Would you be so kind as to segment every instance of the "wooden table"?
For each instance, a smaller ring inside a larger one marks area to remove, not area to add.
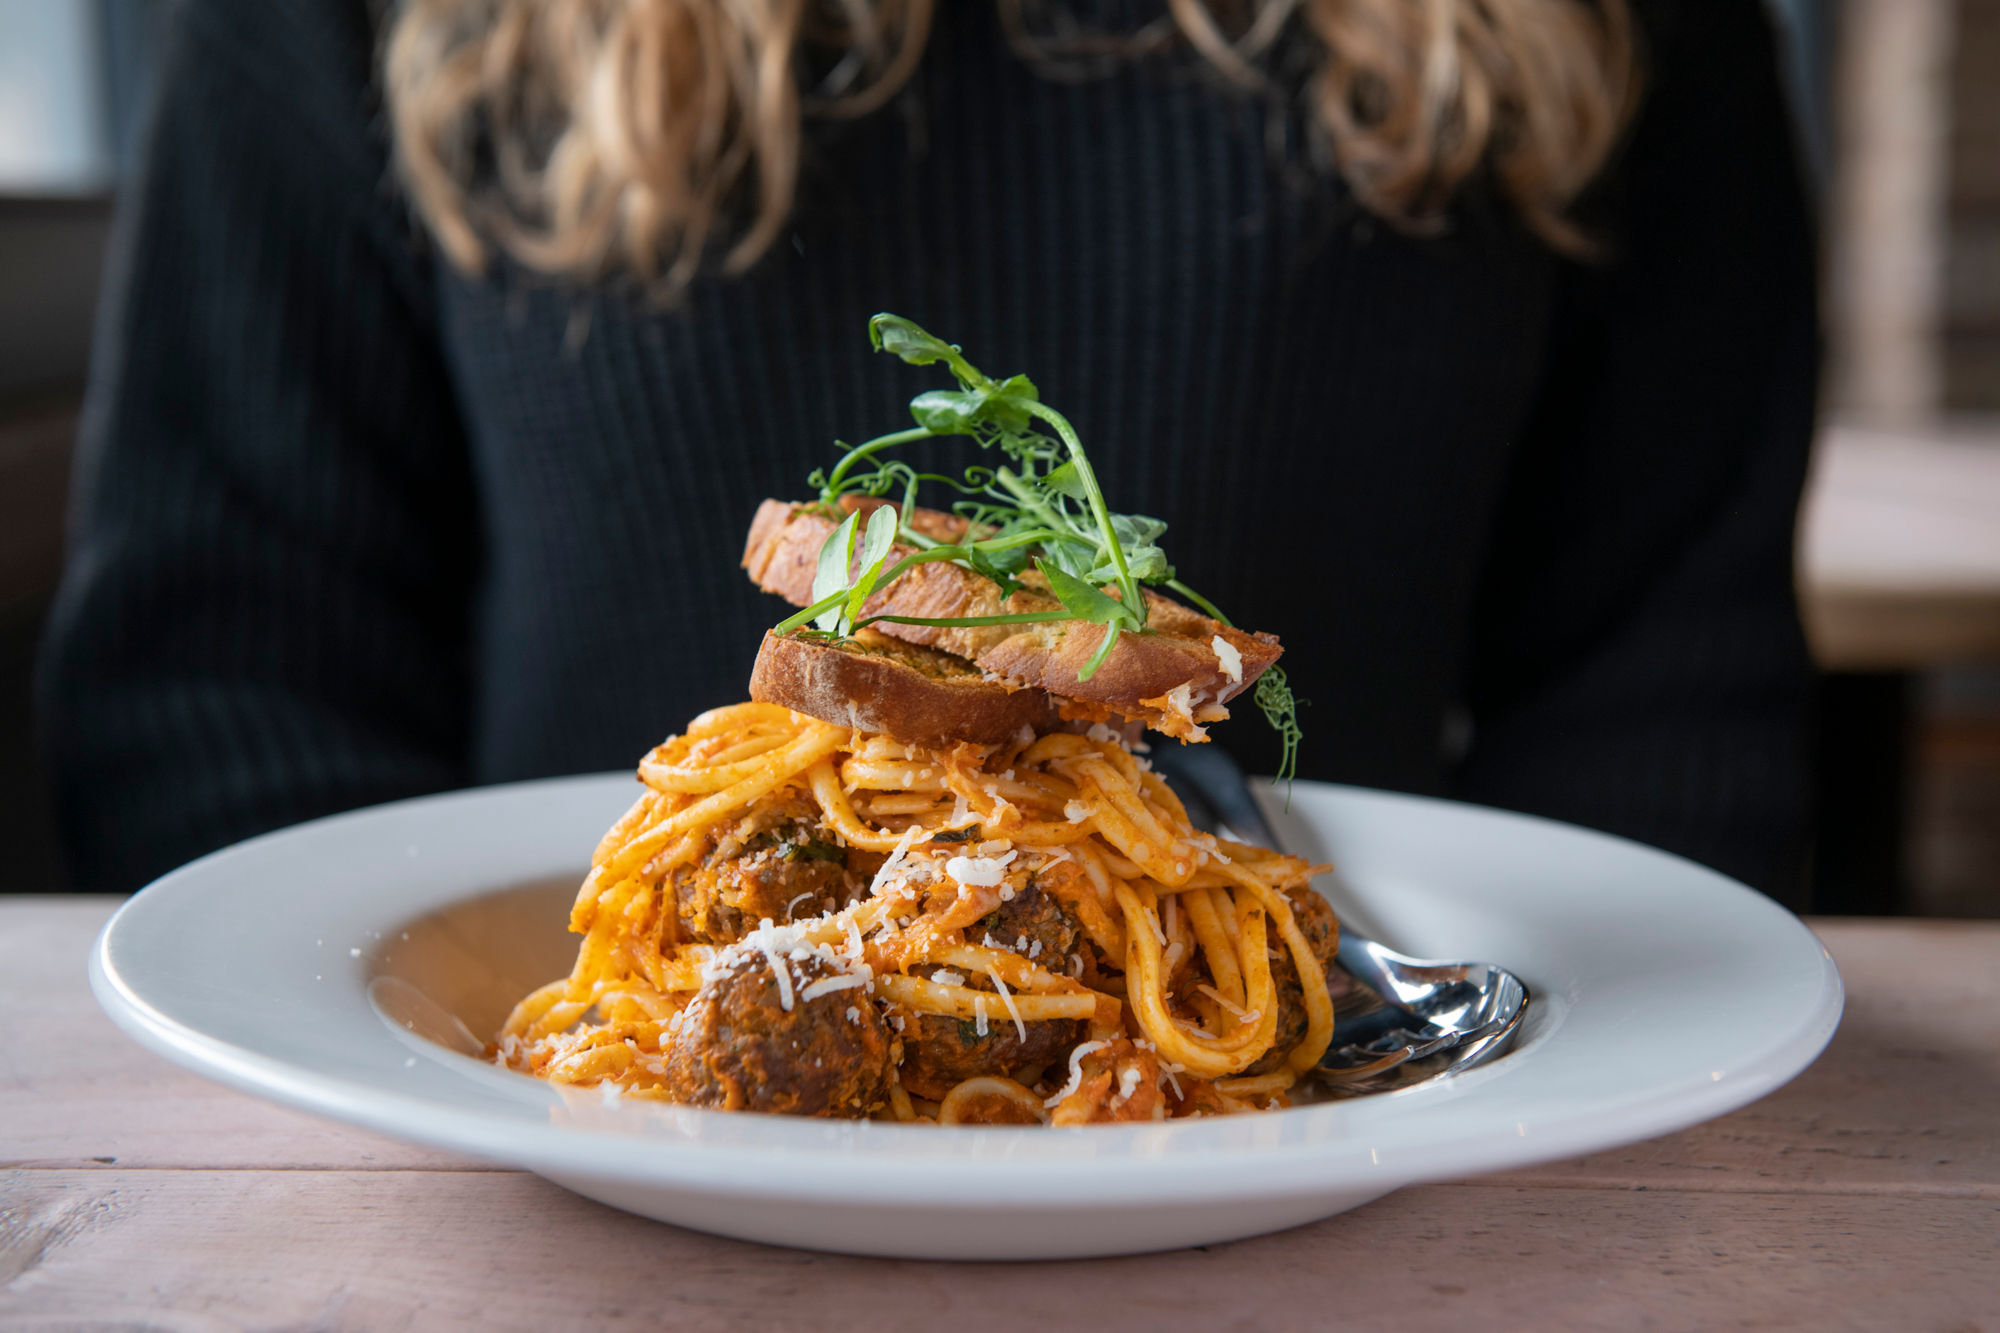
[[[1967,1330],[2000,1328],[2000,923],[1815,921],[1850,987],[1846,1019],[1827,1054],[1789,1087],[1734,1115],[1680,1134],[1585,1159],[1470,1181],[1412,1188],[1342,1217],[1264,1238],[1164,1255],[1060,1264],[956,1265],[843,1258],[716,1239],[614,1212],[532,1177],[338,1127],[212,1085],[144,1052],[115,1030],[87,994],[83,961],[109,900],[0,900],[0,1326],[355,1329],[550,1328],[967,1329],[980,1327],[1217,1328],[1398,1327],[1689,1328],[1729,1326]]]

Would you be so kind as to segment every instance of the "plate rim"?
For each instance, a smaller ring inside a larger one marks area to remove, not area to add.
[[[130,923],[183,885],[274,842],[443,804],[474,804],[551,790],[631,782],[629,773],[611,773],[531,780],[432,794],[326,816],[221,848],[158,879],[120,905],[93,941],[89,967],[92,992],[117,1025],[143,1046],[194,1072],[261,1098],[394,1137],[546,1174],[611,1178],[687,1194],[716,1193],[736,1198],[889,1204],[909,1197],[910,1171],[885,1168],[883,1155],[853,1156],[834,1145],[785,1147],[810,1158],[806,1172],[768,1172],[770,1148],[675,1140],[603,1129],[522,1121],[517,1104],[475,1110],[300,1066],[198,1030],[162,1010],[120,974],[113,955]],[[1845,992],[1831,956],[1803,923],[1759,893],[1683,857],[1612,835],[1542,817],[1426,796],[1301,781],[1340,800],[1442,808],[1448,813],[1537,825],[1671,862],[1752,896],[1813,942],[1820,959],[1819,992],[1797,1023],[1761,1046],[1723,1081],[1657,1090],[1613,1120],[1560,1122],[1533,1137],[1511,1137],[1496,1129],[1458,1133],[1428,1149],[1420,1162],[1393,1155],[1358,1172],[1355,1141],[1031,1161],[1002,1157],[954,1157],[949,1163],[986,1206],[1034,1211],[1069,1205],[1048,1191],[1052,1182],[1088,1185],[1088,1203],[1107,1206],[1292,1199],[1508,1170],[1577,1157],[1668,1133],[1738,1109],[1788,1082],[1819,1056],[1839,1024]],[[1127,1140],[1160,1133],[1160,1126],[1096,1126],[1074,1132]],[[860,1123],[854,1132],[888,1136],[938,1135],[937,1128]],[[1035,1127],[956,1131],[1021,1141],[1045,1139],[1052,1131]],[[759,1117],[779,1140],[797,1126],[828,1123]],[[674,1117],[745,1119],[741,1114],[671,1108]],[[916,1171],[932,1174],[946,1165],[933,1155],[912,1159]],[[503,887],[491,884],[465,891],[452,901],[476,900]],[[1337,1113],[1339,1102],[1283,1114]],[[1470,1077],[1505,1071],[1505,1060]]]

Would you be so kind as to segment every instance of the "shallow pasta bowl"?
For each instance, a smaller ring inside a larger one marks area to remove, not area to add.
[[[473,1054],[520,993],[567,970],[575,944],[563,927],[566,908],[597,838],[630,801],[630,777],[534,782],[409,801],[313,822],[224,850],[167,876],[128,902],[106,927],[91,957],[93,989],[116,1021],[144,1045],[220,1082],[352,1124],[529,1170],[610,1205],[703,1230],[775,1243],[867,1254],[966,1259],[1105,1255],[1219,1241],[1282,1228],[1355,1207],[1401,1186],[1572,1156],[1671,1131],[1739,1107],[1787,1081],[1816,1056],[1839,1021],[1840,979],[1821,945],[1787,912],[1719,874],[1629,842],[1540,820],[1423,799],[1300,782],[1289,812],[1271,811],[1290,849],[1341,868],[1318,883],[1342,916],[1388,944],[1427,957],[1505,958],[1537,995],[1515,1050],[1502,1060],[1454,1078],[1376,1097],[1258,1115],[1130,1127],[952,1128],[800,1120],[608,1101],[491,1067]]]

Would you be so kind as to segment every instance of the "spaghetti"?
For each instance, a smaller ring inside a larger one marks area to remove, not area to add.
[[[769,704],[745,703],[707,712],[639,764],[643,794],[601,840],[569,921],[582,940],[572,972],[521,999],[496,1042],[500,1063],[557,1082],[704,1106],[945,1123],[1078,1123],[1226,1113],[1280,1105],[1329,1045],[1333,1014],[1324,972],[1338,931],[1302,860],[1197,832],[1165,782],[1111,731],[1023,733],[1007,744],[926,749],[840,727]]]

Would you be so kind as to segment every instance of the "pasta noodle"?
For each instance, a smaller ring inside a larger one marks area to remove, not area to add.
[[[1324,973],[1338,926],[1307,885],[1315,866],[1196,831],[1166,784],[1106,729],[1021,736],[1011,745],[920,749],[761,703],[706,712],[640,762],[641,795],[600,841],[570,915],[581,940],[572,973],[521,998],[495,1042],[501,1064],[554,1081],[694,1104],[943,1123],[1075,1123],[1245,1111],[1283,1103],[1332,1037],[1332,1006]]]

